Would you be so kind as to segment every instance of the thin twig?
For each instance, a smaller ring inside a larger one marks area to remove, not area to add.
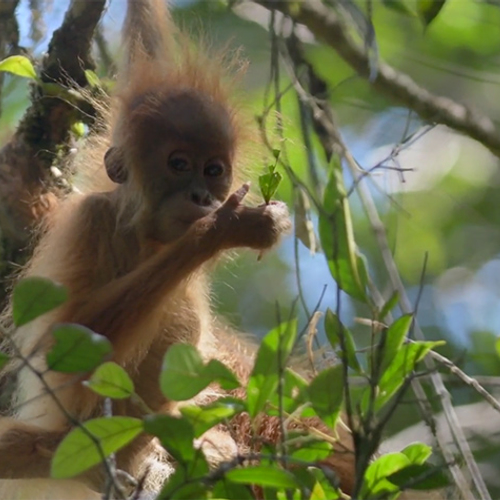
[[[474,390],[493,408],[500,413],[500,401],[495,398],[481,385],[477,379],[469,376],[454,364],[451,360],[434,351],[430,351],[429,355],[438,363],[446,367],[449,371]]]

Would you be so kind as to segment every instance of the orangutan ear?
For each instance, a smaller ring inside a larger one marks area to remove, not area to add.
[[[114,182],[119,184],[123,184],[127,180],[128,174],[127,170],[125,166],[123,150],[118,147],[110,147],[107,151],[104,157],[104,161],[108,177]]]

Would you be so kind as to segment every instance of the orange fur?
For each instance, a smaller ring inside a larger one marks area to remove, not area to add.
[[[251,368],[251,355],[232,333],[223,332],[211,312],[206,265],[227,250],[243,246],[261,250],[272,247],[291,226],[285,205],[275,202],[254,209],[241,203],[248,189],[245,185],[230,196],[238,182],[245,122],[231,99],[231,79],[223,77],[220,61],[201,54],[186,42],[178,44],[173,34],[177,32],[161,0],[130,0],[125,29],[126,55],[115,101],[110,110],[103,109],[102,135],[91,138],[78,163],[88,163],[87,171],[95,173],[100,181],[90,192],[69,197],[50,221],[23,276],[44,276],[66,285],[70,298],[65,305],[19,329],[12,338],[22,354],[39,373],[24,365],[20,370],[13,418],[0,421],[0,478],[47,478],[51,454],[75,418],[82,421],[102,414],[102,399],[81,384],[81,378],[46,370],[45,354],[52,344],[51,325],[62,322],[80,323],[107,337],[114,347],[113,359],[129,372],[139,395],[153,411],[174,412],[174,405],[165,398],[156,386],[164,353],[175,341],[196,344],[206,358],[218,358],[232,366],[244,381]],[[137,477],[145,472],[145,462],[160,453],[151,438],[144,435],[117,455],[118,466]],[[241,415],[236,432],[224,432],[226,454],[251,445],[247,431],[249,418]],[[340,473],[343,486],[348,490],[352,475],[352,453],[345,457],[334,455],[328,463]],[[154,490],[172,472],[172,464],[155,462],[156,471],[147,486]],[[80,478],[96,491],[102,490],[104,477],[96,468]],[[261,432],[273,440],[278,439],[280,426],[278,419],[266,418]],[[114,414],[141,415],[132,402],[115,402]],[[40,480],[41,496],[65,487],[63,483]],[[0,480],[0,492],[12,491],[12,482]],[[108,175],[120,185],[104,180],[103,155],[108,150],[104,161]],[[50,388],[49,395],[41,382],[40,376]],[[344,437],[350,450],[350,437]],[[318,420],[312,424],[324,428]],[[15,453],[15,461],[6,458]]]

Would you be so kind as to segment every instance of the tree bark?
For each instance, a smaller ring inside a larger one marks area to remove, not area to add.
[[[31,104],[10,141],[0,149],[0,224],[4,260],[20,263],[25,259],[33,228],[57,203],[59,192],[56,177],[52,173],[51,168],[56,160],[63,158],[69,149],[71,142],[70,127],[78,118],[78,112],[74,105],[61,98],[47,95],[43,84],[73,85],[86,86],[85,69],[94,68],[90,50],[96,26],[104,10],[106,0],[72,0],[61,27],[54,32],[46,55],[39,70],[41,84],[33,83],[31,94]],[[9,0],[0,4],[0,23],[4,10],[11,23],[17,0]],[[4,267],[2,274],[9,273]]]

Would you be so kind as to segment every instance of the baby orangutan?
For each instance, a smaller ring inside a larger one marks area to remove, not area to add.
[[[155,412],[172,412],[173,406],[161,393],[157,383],[164,354],[171,345],[180,341],[196,345],[207,359],[217,357],[230,365],[244,380],[251,368],[251,356],[244,353],[245,348],[219,328],[210,308],[206,265],[227,250],[244,247],[261,251],[271,248],[291,226],[286,206],[278,201],[253,208],[242,203],[250,186],[236,184],[242,125],[216,62],[189,51],[179,62],[174,28],[162,0],[129,0],[124,35],[127,55],[119,80],[116,103],[100,140],[92,143],[94,157],[100,155],[110,180],[85,195],[75,194],[61,204],[42,237],[23,276],[45,276],[68,287],[69,302],[18,330],[13,338],[20,350],[43,375],[43,382],[27,366],[20,369],[15,404],[18,409],[13,417],[0,419],[0,498],[12,498],[99,498],[104,486],[104,474],[97,467],[77,481],[49,480],[50,460],[56,446],[72,427],[67,415],[79,421],[103,415],[103,400],[69,375],[46,370],[45,354],[51,346],[50,326],[63,322],[79,323],[108,338],[113,346],[113,360],[128,371],[142,400]],[[142,436],[117,455],[117,467],[138,478],[144,471],[144,465],[155,452],[151,436]],[[343,487],[348,491],[353,479],[353,453],[332,457],[331,466],[338,472]],[[112,407],[115,415],[142,415],[132,403],[120,402]],[[270,417],[263,421],[263,432],[277,439],[279,423]],[[248,446],[247,432],[242,428],[240,445]],[[58,404],[44,387],[45,383],[56,394]],[[165,464],[165,479],[173,467]]]

